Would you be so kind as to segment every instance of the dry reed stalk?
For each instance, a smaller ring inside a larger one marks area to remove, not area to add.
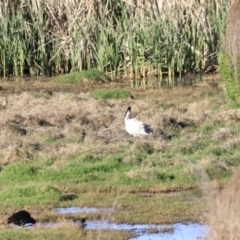
[[[240,174],[239,170],[235,175],[230,183],[225,187],[221,190],[216,191],[216,192],[211,199],[211,207],[209,227],[210,227],[210,231],[207,239],[212,240],[227,239],[232,240],[239,239],[240,233],[239,221],[240,217],[240,211],[239,213],[240,204],[239,200],[240,196],[240,177],[239,179]]]
[[[229,10],[228,16],[227,18],[226,29],[225,40],[226,38],[225,45],[225,49],[231,60],[231,65],[232,65],[234,69],[234,73],[233,73],[235,84],[237,89],[239,89],[240,74],[239,70],[240,62],[240,0],[235,0],[231,6]],[[238,90],[238,94],[239,94],[239,90]]]

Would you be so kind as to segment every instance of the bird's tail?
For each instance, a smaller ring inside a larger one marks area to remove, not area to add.
[[[147,133],[145,134],[153,135],[153,130],[150,125],[144,124],[143,129],[144,127],[144,131]]]

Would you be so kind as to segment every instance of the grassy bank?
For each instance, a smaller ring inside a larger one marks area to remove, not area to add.
[[[97,2],[93,0],[87,1],[78,1],[70,0],[59,3],[54,0],[48,1],[39,0],[35,1],[27,0],[17,2],[9,0],[0,5],[0,20],[2,24],[0,43],[0,76],[31,74],[36,75],[42,74],[49,75],[89,69],[93,67],[105,72],[111,72],[113,78],[120,75],[139,77],[160,75],[164,74],[173,75],[177,73],[207,71],[216,71],[216,54],[219,48],[219,41],[224,28],[227,10],[231,1],[220,0],[209,3],[205,1],[201,2],[193,0],[187,2],[171,1],[165,0],[157,4],[153,0],[143,4],[142,1],[137,1],[133,4],[129,1],[105,1]]]
[[[19,240],[23,240],[31,238],[33,238],[37,240],[47,239],[51,240],[58,239],[63,239],[65,240],[70,238],[71,239],[84,239],[88,240],[93,239],[106,239],[113,240],[115,239],[124,240],[131,236],[132,235],[123,231],[116,231],[112,230],[112,231],[107,230],[95,231],[94,230],[88,231],[80,231],[78,228],[74,227],[68,227],[63,225],[63,226],[52,229],[53,228],[46,228],[28,229],[24,229],[6,230],[1,230],[0,233],[0,237],[3,239]]]
[[[133,97],[128,94],[120,99],[115,99],[116,95],[111,89],[107,99],[96,99],[91,92],[65,93],[46,90],[41,92],[23,92],[19,94],[9,94],[7,107],[1,109],[0,129],[0,162],[1,166],[0,179],[0,209],[3,214],[9,215],[14,211],[24,208],[30,210],[38,221],[59,221],[59,215],[50,211],[53,206],[80,206],[115,207],[116,211],[107,215],[96,213],[86,214],[88,218],[94,219],[98,218],[109,219],[119,222],[146,223],[170,223],[182,221],[206,221],[204,214],[208,209],[205,197],[209,197],[209,189],[206,196],[204,186],[210,189],[218,183],[223,184],[229,180],[239,163],[240,152],[239,147],[239,110],[233,108],[226,103],[219,88],[206,83],[183,88],[142,90],[138,89],[127,89]],[[132,106],[133,115],[153,126],[154,136],[135,138],[127,134],[124,128],[124,115],[128,105]],[[60,216],[64,221],[73,217],[73,215]],[[5,226],[6,220],[4,216],[1,223]],[[103,96],[108,92],[105,88]]]

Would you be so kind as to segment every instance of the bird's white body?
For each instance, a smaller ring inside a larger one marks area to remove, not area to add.
[[[135,137],[139,136],[140,135],[151,135],[153,134],[153,130],[150,125],[148,125],[134,118],[130,118],[131,108],[132,107],[128,107],[125,117],[125,129],[127,132]]]

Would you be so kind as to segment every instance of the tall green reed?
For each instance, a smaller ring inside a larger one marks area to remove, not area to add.
[[[138,77],[167,75],[171,76],[188,72],[202,72],[207,71],[217,64],[216,54],[219,49],[219,40],[224,24],[228,8],[231,1],[221,0],[200,2],[193,0],[187,2],[174,0],[170,1],[165,0],[157,4],[150,1],[143,5],[140,0],[136,2],[119,0],[99,1],[69,0],[61,2],[54,0],[47,1],[41,0],[6,0],[0,7],[0,21],[2,28],[0,42],[0,74],[4,77],[10,74],[16,75],[23,75],[26,69],[33,75],[43,74],[48,75],[58,74],[73,71],[79,71],[94,68],[111,73],[113,78],[117,78],[121,75]]]

